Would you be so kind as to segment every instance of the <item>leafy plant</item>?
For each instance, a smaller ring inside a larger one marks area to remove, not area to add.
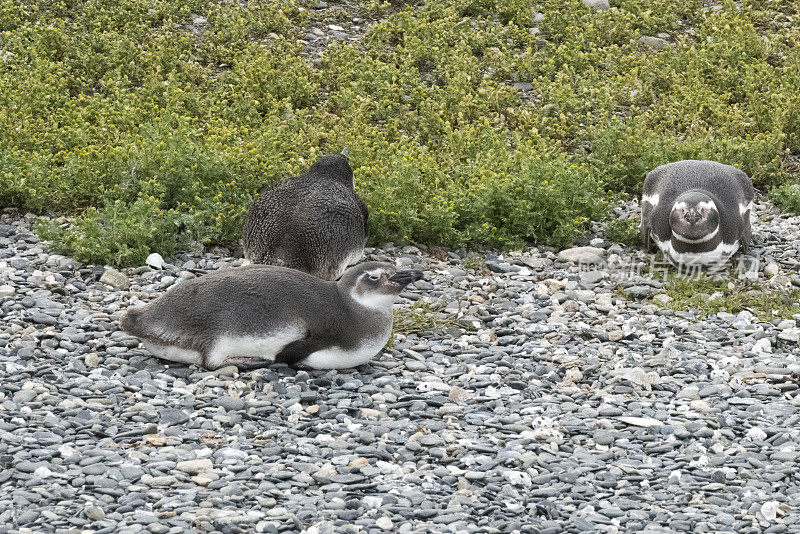
[[[798,214],[800,214],[800,185],[796,184],[785,184],[771,189],[769,193],[769,197],[773,202],[784,210]]]
[[[422,301],[416,301],[410,308],[394,310],[393,334],[409,334],[414,333],[419,334],[442,329],[457,324],[457,317],[445,315],[442,311],[444,306]]]
[[[763,321],[770,321],[777,318],[790,318],[794,315],[800,313],[800,290],[771,290],[739,281],[733,281],[727,277],[703,275],[699,277],[689,277],[673,275],[667,279],[666,293],[671,299],[665,304],[669,309],[698,312],[702,318],[719,312],[726,312],[736,314],[745,309]]]
[[[468,256],[464,261],[464,266],[468,269],[479,272],[483,272],[486,268],[486,261],[483,255],[473,253]]]
[[[611,241],[633,247],[641,245],[640,222],[638,218],[629,217],[631,218],[622,218],[609,221],[605,226],[606,237]]]
[[[358,45],[331,44],[318,62],[298,40],[313,2],[305,0],[270,2],[213,2],[209,0],[72,2],[37,0],[21,5],[0,0],[0,204],[74,217],[73,227],[62,228],[43,222],[42,230],[60,251],[101,262],[135,265],[146,251],[168,253],[192,246],[235,243],[251,198],[261,186],[305,170],[317,156],[349,146],[358,189],[370,206],[373,242],[417,242],[454,246],[514,248],[533,243],[567,246],[588,228],[588,220],[601,220],[621,193],[638,194],[647,171],[660,164],[685,158],[714,159],[741,167],[782,206],[792,206],[787,183],[798,182],[797,169],[790,164],[800,149],[800,51],[797,7],[786,2],[726,2],[721,9],[705,10],[700,0],[618,0],[613,10],[598,13],[577,0],[468,0],[364,1],[359,13],[375,19]],[[659,52],[645,47],[639,37],[668,31],[669,45]]]

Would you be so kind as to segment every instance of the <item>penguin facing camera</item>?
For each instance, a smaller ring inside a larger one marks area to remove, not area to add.
[[[368,234],[368,211],[366,205],[355,192],[353,172],[349,164],[347,147],[340,154],[326,155],[318,160],[303,174],[263,188],[255,199],[244,225],[242,242],[245,259],[252,263],[278,265],[300,270],[326,280],[338,279],[349,265],[355,265],[362,257]]]
[[[348,368],[364,364],[381,351],[390,337],[392,329],[392,304],[402,290],[409,284],[422,278],[422,270],[399,271],[390,263],[366,262],[348,269],[338,281],[326,281],[300,271],[278,266],[256,265],[219,271],[180,283],[148,305],[128,310],[119,322],[122,330],[141,339],[146,349],[159,358],[176,362],[201,365],[211,370],[230,365],[242,367],[258,367],[272,362],[299,363],[318,369]]]
[[[685,160],[659,166],[648,174],[644,183],[642,201],[641,233],[645,249],[650,251],[654,243],[668,261],[679,268],[703,267],[713,271],[721,269],[740,248],[743,252],[747,252],[751,238],[750,215],[753,207],[754,191],[750,178],[743,172],[735,167],[711,161]]]

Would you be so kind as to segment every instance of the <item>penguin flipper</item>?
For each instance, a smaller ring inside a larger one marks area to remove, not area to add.
[[[322,340],[306,337],[301,339],[291,342],[284,346],[276,355],[274,361],[278,363],[284,363],[291,365],[301,362],[311,354],[318,351],[329,347],[331,344]]]
[[[649,225],[647,223],[647,219],[642,217],[640,230],[641,234],[642,246],[647,253],[652,251],[652,244]]]
[[[752,237],[752,231],[751,226],[748,221],[745,225],[742,235],[740,243],[740,248],[743,253],[747,253],[749,249],[750,242]]]
[[[120,318],[119,323],[120,328],[126,333],[130,335],[142,338],[147,337],[151,334],[149,330],[149,324],[145,315],[146,306],[140,306],[138,307],[128,309],[124,315]]]
[[[369,239],[369,212],[367,207],[364,201],[359,198],[359,206],[362,214],[363,226],[364,224],[365,242]]]

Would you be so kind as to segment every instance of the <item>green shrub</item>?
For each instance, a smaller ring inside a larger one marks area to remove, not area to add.
[[[607,239],[613,242],[620,243],[628,246],[635,247],[641,245],[640,219],[631,217],[612,220],[607,223],[605,229]]]
[[[38,219],[37,230],[42,238],[53,242],[52,248],[56,251],[70,254],[80,261],[104,264],[131,265],[142,264],[152,248],[153,243],[159,243],[158,249],[166,254],[170,254],[190,244],[182,238],[181,226],[192,222],[186,216],[182,216],[173,210],[165,211],[152,202],[152,199],[143,196],[129,204],[124,204],[120,201],[106,203],[101,211],[91,206],[74,224],[62,228],[55,222],[48,219]]]
[[[778,318],[789,319],[800,312],[800,289],[772,290],[739,281],[732,282],[730,277],[703,275],[699,277],[689,277],[674,275],[669,277],[665,286],[667,295],[672,299],[665,304],[669,308],[682,311],[696,311],[701,318],[720,312],[737,314],[742,311],[747,310],[764,322]]]
[[[800,185],[796,184],[784,184],[784,185],[772,188],[769,193],[769,198],[779,207],[786,211],[792,212],[796,214],[800,214]]]
[[[328,48],[316,66],[298,41],[313,1],[246,2],[111,0],[92,2],[37,0],[24,4],[0,0],[0,203],[43,213],[68,214],[76,222],[67,229],[43,222],[42,231],[59,251],[93,261],[136,265],[147,251],[172,252],[188,246],[235,243],[252,195],[263,185],[305,170],[317,156],[349,146],[359,192],[370,205],[373,242],[418,242],[456,246],[520,247],[532,242],[566,246],[587,229],[589,219],[600,220],[621,193],[639,194],[645,174],[659,164],[686,158],[709,158],[740,166],[777,199],[789,196],[782,184],[798,181],[789,156],[800,152],[800,52],[796,10],[790,2],[726,2],[720,10],[704,10],[701,0],[617,0],[612,11],[596,12],[577,0],[474,0],[364,1],[363,16],[378,17],[358,46],[339,43]],[[660,51],[649,50],[638,38],[662,31],[670,32],[670,46]],[[527,82],[526,98],[509,82]]]
[[[423,334],[453,326],[457,324],[458,318],[454,315],[445,314],[444,310],[445,306],[422,301],[417,301],[409,308],[399,309],[393,310],[393,325],[392,334],[388,346],[393,346],[394,334]]]

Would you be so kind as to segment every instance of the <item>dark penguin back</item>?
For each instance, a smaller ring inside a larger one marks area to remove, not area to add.
[[[254,263],[276,264],[300,270],[325,279],[334,279],[343,269],[343,263],[354,254],[359,254],[365,245],[368,231],[368,212],[366,206],[353,189],[353,173],[346,156],[337,154],[322,157],[304,174],[262,189],[254,202],[243,229],[243,246],[245,257]]]

